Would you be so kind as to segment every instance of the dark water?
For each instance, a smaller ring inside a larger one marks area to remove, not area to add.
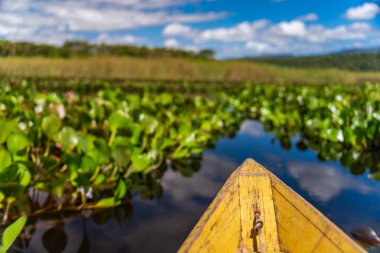
[[[175,252],[215,196],[230,174],[248,157],[253,158],[271,171],[328,217],[347,233],[356,226],[367,225],[380,232],[380,183],[369,178],[367,174],[355,176],[338,162],[323,162],[319,161],[315,152],[310,150],[303,151],[293,148],[289,151],[283,150],[272,134],[265,133],[261,124],[254,121],[246,121],[242,125],[240,130],[233,139],[220,139],[214,149],[205,151],[200,171],[189,177],[183,177],[180,173],[169,170],[163,177],[161,182],[164,192],[161,198],[152,200],[142,199],[138,193],[133,198],[130,205],[126,205],[118,208],[82,214],[74,213],[56,214],[34,218],[36,228],[28,228],[33,236],[27,240],[18,241],[18,246],[27,249],[19,250],[13,247],[14,252],[101,252]],[[297,141],[297,137],[292,140],[294,148]]]

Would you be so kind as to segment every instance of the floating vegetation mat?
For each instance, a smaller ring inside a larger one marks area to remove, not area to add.
[[[132,191],[138,190],[143,194],[160,194],[159,181],[167,167],[189,176],[199,169],[199,163],[204,149],[211,146],[222,136],[233,136],[244,119],[255,119],[261,122],[267,131],[273,132],[283,148],[291,149],[291,138],[297,135],[301,136],[296,148],[316,150],[320,159],[325,160],[339,161],[354,173],[360,174],[368,170],[372,178],[380,181],[380,84],[370,84],[359,86],[295,86],[259,85],[244,86],[226,91],[216,90],[204,95],[185,95],[180,93],[154,92],[148,90],[132,93],[116,88],[103,88],[87,95],[72,89],[65,92],[56,92],[50,89],[39,90],[31,88],[25,80],[21,85],[22,89],[12,89],[11,84],[3,84],[0,88],[0,210],[4,221],[15,218],[23,214],[32,215],[55,210],[74,210],[104,208],[116,206],[129,200]],[[41,193],[49,196],[42,206],[38,200]]]

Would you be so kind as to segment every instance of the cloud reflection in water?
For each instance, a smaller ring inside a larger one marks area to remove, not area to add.
[[[259,121],[250,120],[246,120],[241,124],[240,129],[240,133],[245,133],[251,136],[257,137],[261,137],[263,135],[264,131],[263,125],[258,122]]]
[[[298,181],[300,186],[303,190],[307,191],[310,196],[322,202],[327,202],[340,194],[343,190],[355,190],[363,194],[375,193],[376,189],[358,180],[356,180],[354,176],[350,174],[346,174],[331,166],[312,163],[304,162],[290,162],[288,165],[289,174]]]

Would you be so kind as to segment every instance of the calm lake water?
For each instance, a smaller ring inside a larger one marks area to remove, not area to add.
[[[358,225],[368,225],[380,233],[380,183],[368,178],[368,174],[354,176],[338,162],[323,162],[318,160],[316,152],[311,150],[301,151],[296,148],[297,137],[292,140],[292,150],[283,150],[273,134],[265,133],[261,124],[255,121],[248,120],[244,122],[234,138],[223,138],[218,141],[215,148],[205,151],[200,170],[191,177],[184,177],[178,172],[168,170],[162,179],[161,183],[164,191],[162,197],[149,200],[141,198],[139,193],[135,194],[130,205],[91,213],[65,213],[46,215],[34,218],[35,227],[26,227],[32,235],[31,239],[18,242],[19,249],[13,248],[12,252],[76,252],[80,253],[95,252],[175,252],[179,247],[202,214],[206,209],[231,173],[249,156],[266,167],[318,209],[347,233]],[[377,248],[372,252],[380,252]]]

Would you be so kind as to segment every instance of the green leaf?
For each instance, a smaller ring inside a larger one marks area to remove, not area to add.
[[[326,132],[328,139],[333,142],[343,142],[344,140],[343,131],[341,129],[329,128]]]
[[[72,154],[73,153],[69,154],[63,154],[62,157],[62,161],[68,166],[70,170],[75,170],[79,169],[82,161],[80,156],[76,154]]]
[[[15,121],[12,120],[0,119],[0,127],[1,131],[0,132],[0,144],[3,144],[7,139],[11,132],[13,131],[16,124],[15,125]]]
[[[141,97],[137,95],[132,94],[127,97],[128,103],[131,108],[140,108],[141,106]]]
[[[167,93],[162,93],[159,98],[159,100],[163,105],[167,105],[172,103],[173,101],[173,96],[171,94]]]
[[[380,112],[374,112],[372,115],[373,118],[378,120],[379,122],[380,120]]]
[[[0,149],[0,173],[12,163],[11,157],[8,151],[4,149]]]
[[[58,132],[62,124],[60,119],[55,115],[50,115],[44,118],[43,117],[42,126],[42,130],[46,133],[48,137],[52,138],[56,137],[55,136]]]
[[[353,130],[351,130],[353,129],[348,127],[344,129],[343,132],[344,141],[347,143],[349,143],[353,145],[355,145],[356,141],[356,137]]]
[[[90,176],[86,174],[81,174],[80,171],[76,170],[71,170],[70,177],[71,182],[73,186],[77,188],[82,187],[84,187],[86,190],[90,185]]]
[[[100,185],[107,180],[106,176],[102,174],[99,174],[95,179],[93,184],[96,185]]]
[[[132,127],[132,133],[131,142],[135,145],[137,145],[139,142],[139,140],[143,131],[143,129],[141,125],[137,124],[133,124]]]
[[[29,142],[28,138],[24,135],[20,133],[16,133],[9,136],[7,140],[7,146],[8,150],[12,153],[16,153],[24,149],[28,146]]]
[[[124,147],[128,148],[133,149],[133,145],[130,138],[120,136],[116,136],[112,144],[112,147]]]
[[[170,138],[166,138],[166,140],[165,138],[161,147],[162,150],[169,147],[173,146],[175,143],[175,141],[174,140]]]
[[[158,125],[158,121],[154,118],[149,116],[146,116],[142,121],[142,125],[144,128],[146,133],[148,134],[152,134],[154,132]]]
[[[2,251],[5,252],[8,250],[16,239],[23,229],[27,221],[27,217],[26,216],[22,216],[9,226],[6,228],[3,234],[2,239]]]
[[[20,183],[21,186],[25,187],[29,185],[31,181],[32,177],[30,172],[26,169],[25,169],[21,176]]]
[[[372,119],[367,122],[366,135],[369,140],[375,140],[379,136],[380,124],[378,120]]]
[[[118,129],[125,128],[125,129],[128,128],[131,122],[129,115],[122,111],[118,110],[118,111],[113,112],[109,118],[108,123],[109,121],[109,126],[112,132],[116,132]]]
[[[75,187],[83,187],[87,188],[90,186],[90,182],[91,176],[94,172],[97,166],[97,164],[91,156],[87,155],[82,158],[80,158],[80,165],[78,168],[76,163],[73,165],[75,166],[70,168],[70,179],[72,183]]]
[[[13,179],[14,179],[19,171],[19,164],[11,164],[11,165],[7,167],[0,170],[0,181],[4,181],[3,182],[12,180]]]
[[[63,194],[65,188],[66,182],[66,177],[62,176],[57,178],[55,182],[54,186],[51,192],[56,196],[61,197]]]
[[[191,152],[190,154],[190,149],[188,148],[184,148],[180,149],[177,149],[176,152],[175,151],[172,155],[173,158],[178,159],[183,158],[187,156],[190,156]]]
[[[112,197],[108,198],[105,198],[101,200],[96,203],[96,207],[101,208],[107,208],[116,206],[120,204],[120,201],[117,201]]]
[[[61,145],[62,150],[66,152],[71,151],[73,150],[78,143],[79,141],[78,133],[71,127],[63,127],[63,128],[58,134],[57,139],[58,141]]]
[[[47,171],[48,172],[52,172],[58,168],[58,164],[59,165],[57,160],[51,157],[47,157],[40,155],[42,156],[39,156],[40,161],[42,165],[43,170]]]
[[[97,164],[95,160],[91,157],[87,155],[82,158],[81,167],[83,173],[91,173],[96,170]]]
[[[99,165],[108,161],[109,161],[110,157],[110,152],[109,147],[105,140],[99,138],[94,141],[94,146],[92,150],[88,152],[87,151],[87,155],[94,159],[95,162]]]
[[[124,198],[126,194],[127,190],[127,186],[125,182],[122,180],[120,180],[118,185],[116,189],[115,196],[116,199],[120,200]]]
[[[124,147],[119,146],[114,149],[113,148],[112,155],[113,159],[114,159],[116,164],[122,166],[127,165],[129,162],[131,158],[131,149]]]
[[[82,137],[81,137],[78,144],[78,150],[84,153],[86,153],[90,151],[94,148],[94,142],[96,138],[92,135],[87,135]]]
[[[135,172],[141,172],[147,170],[152,163],[152,159],[150,158],[148,154],[136,154],[136,153],[132,155],[132,170]]]

